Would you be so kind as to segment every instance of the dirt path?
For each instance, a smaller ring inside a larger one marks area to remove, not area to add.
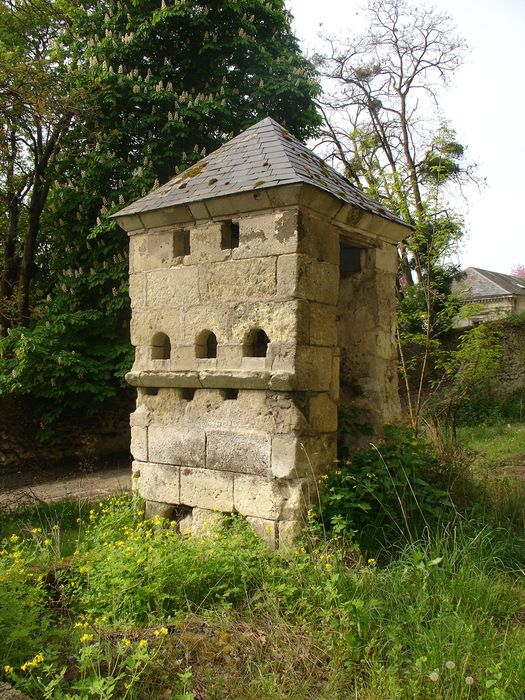
[[[66,499],[77,499],[92,501],[105,497],[111,494],[131,490],[131,468],[129,462],[120,462],[97,470],[88,471],[72,467],[58,467],[49,469],[26,472],[12,472],[0,474],[0,508],[12,510],[22,505],[38,502],[48,502]]]

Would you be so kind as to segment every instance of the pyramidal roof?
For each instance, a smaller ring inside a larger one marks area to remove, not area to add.
[[[243,192],[299,183],[309,184],[328,192],[344,202],[397,223],[407,224],[374,200],[362,193],[336,171],[327,165],[301,142],[275,121],[268,117],[252,126],[165,184],[115,214],[115,218]]]

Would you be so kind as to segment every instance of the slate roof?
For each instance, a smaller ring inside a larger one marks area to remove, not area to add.
[[[408,225],[380,204],[358,190],[336,171],[325,163],[301,142],[275,121],[269,117],[252,126],[162,186],[118,212],[113,217],[124,216],[257,189],[263,189],[297,183],[307,183],[328,192],[344,202],[397,223]]]
[[[464,272],[464,277],[458,280],[458,287],[464,291],[468,299],[477,299],[489,297],[506,296],[512,295],[525,296],[525,280],[521,279],[517,277],[473,267],[469,267]]]

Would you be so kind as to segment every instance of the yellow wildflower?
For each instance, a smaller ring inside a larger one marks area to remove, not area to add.
[[[148,643],[146,639],[141,639],[139,642],[139,647],[144,648],[146,648],[148,645]]]
[[[2,668],[4,669],[4,673],[9,675],[10,674],[14,671],[14,669],[13,667],[9,665],[6,665]]]
[[[80,637],[80,641],[81,643],[85,643],[89,642],[93,640],[93,634],[85,633]]]
[[[20,666],[21,671],[25,671],[29,669],[34,668],[40,664],[44,660],[44,656],[41,652],[35,655],[35,657],[31,660],[26,662]]]
[[[9,538],[10,542],[15,543],[19,540],[19,537],[15,534],[13,533]]]

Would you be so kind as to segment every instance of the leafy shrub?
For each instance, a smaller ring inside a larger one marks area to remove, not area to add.
[[[323,486],[320,495],[320,512],[325,525],[336,532],[357,533],[359,542],[368,548],[416,539],[423,530],[453,512],[453,505],[446,492],[432,483],[430,478],[439,468],[438,462],[429,445],[420,439],[415,440],[411,432],[405,428],[386,425],[384,438],[377,445],[370,443],[368,448],[357,452],[352,458],[339,463],[338,468],[324,475],[319,481]]]
[[[39,413],[41,426],[39,437],[45,442],[55,439],[54,425],[61,416],[78,411],[93,415],[100,410],[101,403],[118,395],[125,388],[124,375],[131,365],[133,353],[127,338],[127,331],[117,324],[115,316],[122,309],[118,308],[112,316],[106,311],[91,310],[63,313],[47,308],[33,328],[13,328],[7,337],[0,338],[0,397],[11,395],[30,395],[35,403],[35,410]]]
[[[66,574],[64,583],[71,594],[73,606],[77,609],[95,615],[106,615],[110,620],[122,622],[145,622],[151,614],[160,617],[173,616],[183,611],[210,608],[217,604],[230,605],[243,599],[259,574],[262,559],[265,554],[265,546],[242,521],[233,520],[228,528],[211,528],[209,537],[198,539],[179,535],[174,521],[170,523],[158,516],[151,520],[136,519],[130,497],[113,498],[97,511],[93,510],[90,515],[90,524],[72,569]]]
[[[459,426],[475,426],[481,423],[491,425],[513,422],[522,422],[525,418],[525,388],[517,388],[507,392],[504,387],[494,384],[492,386],[473,388],[458,412],[457,422]]]

